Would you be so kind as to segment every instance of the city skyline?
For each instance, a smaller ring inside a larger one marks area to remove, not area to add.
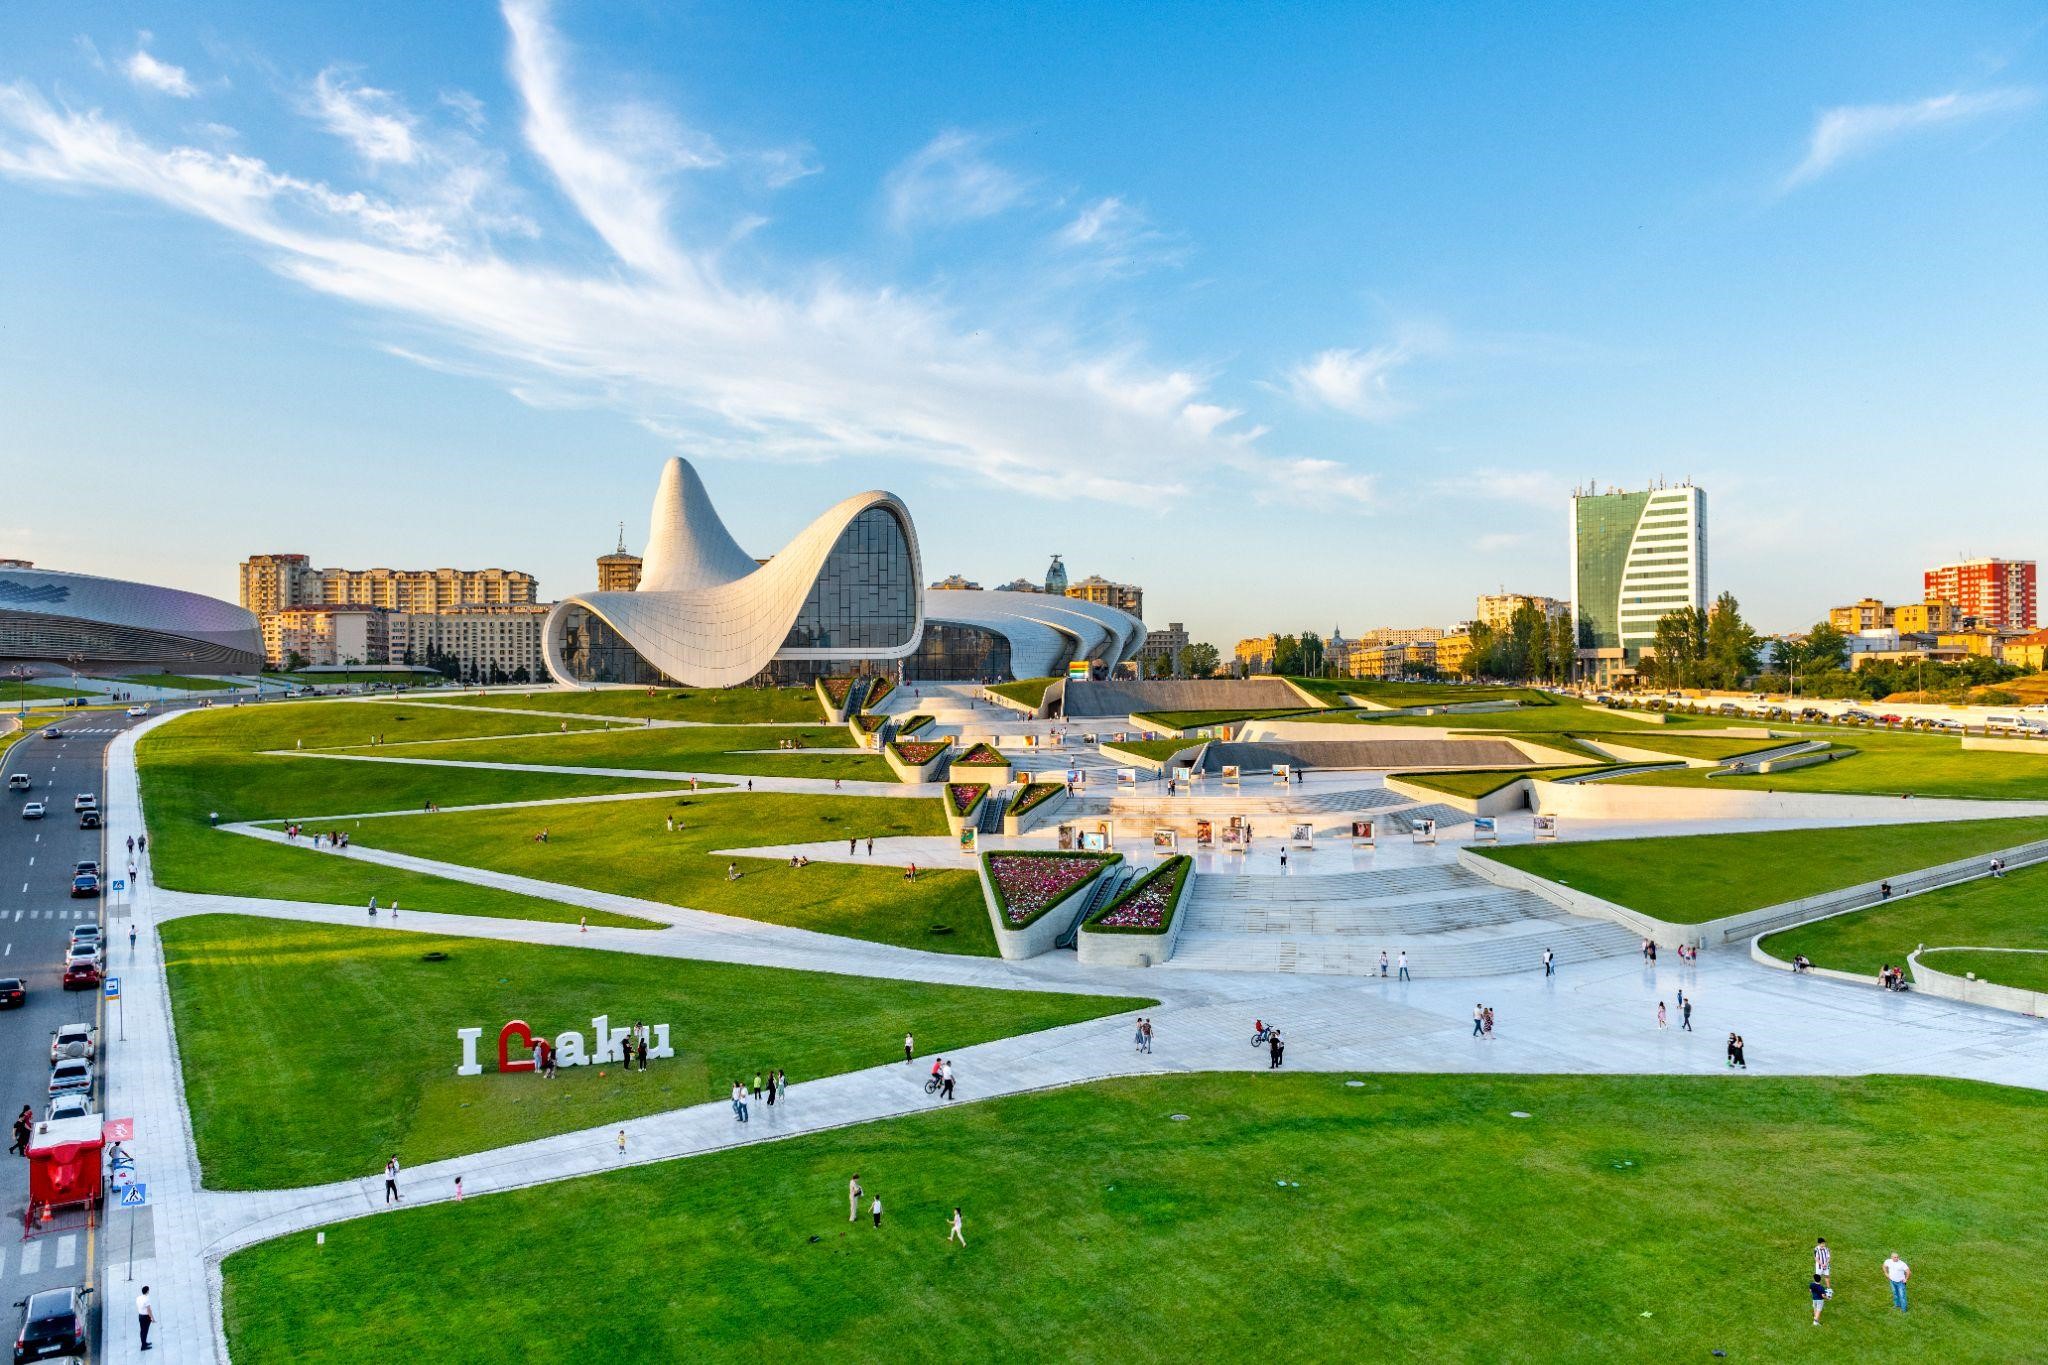
[[[518,565],[554,598],[595,586],[593,562],[636,517],[649,470],[673,452],[699,461],[751,553],[766,553],[825,508],[817,486],[895,491],[918,516],[932,577],[1029,578],[1056,544],[1086,573],[1144,586],[1149,610],[1220,646],[1283,621],[1461,620],[1481,591],[1569,592],[1569,489],[1689,478],[1713,490],[1717,529],[1709,593],[1731,590],[1764,628],[1797,631],[1861,594],[1906,600],[1927,566],[1980,556],[2042,557],[2025,505],[1948,471],[2029,467],[2048,413],[2026,357],[2040,355],[2048,274],[2034,233],[2044,205],[2041,16],[1899,10],[1750,16],[1737,28],[1691,15],[1359,14],[1180,26],[1143,13],[1090,16],[1092,45],[1119,55],[1077,61],[1063,35],[1003,14],[803,12],[804,54],[790,63],[791,27],[737,9],[639,15],[517,0],[502,11],[273,14],[245,4],[142,34],[116,9],[10,12],[0,23],[0,284],[13,302],[0,375],[12,460],[92,474],[91,517],[65,479],[20,480],[0,522],[0,554],[234,598],[235,561],[265,545],[301,547],[332,563]]]

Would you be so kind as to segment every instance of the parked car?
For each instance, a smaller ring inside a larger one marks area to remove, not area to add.
[[[93,1291],[88,1287],[66,1287],[38,1292],[16,1303],[24,1312],[14,1348],[14,1364],[64,1358],[84,1359],[88,1353],[87,1320],[85,1300]]]
[[[22,1008],[25,1004],[27,993],[25,983],[20,977],[0,978],[0,1009]]]
[[[66,963],[67,967],[73,963],[83,961],[98,965],[102,962],[102,946],[95,941],[73,942],[67,950]]]
[[[97,800],[96,795],[89,793],[79,793],[74,798],[74,812],[81,812],[88,809],[97,809]]]
[[[100,896],[100,878],[94,873],[80,873],[73,876],[70,894],[72,898],[86,898]]]
[[[71,943],[75,945],[86,942],[97,944],[102,941],[102,929],[97,923],[76,925],[71,931]]]
[[[96,809],[82,812],[79,817],[79,829],[84,830],[94,830],[102,828],[102,819],[100,814]]]
[[[74,864],[74,875],[90,873],[96,876],[100,874],[100,864],[95,860],[80,860]]]
[[[51,1097],[76,1093],[90,1097],[95,1087],[94,1064],[84,1059],[68,1059],[57,1064],[52,1070],[49,1082],[48,1093]]]
[[[62,1119],[84,1117],[93,1113],[91,1097],[84,1094],[74,1093],[57,1097],[49,1102],[46,1113],[47,1120],[54,1122]]]
[[[91,1060],[96,1056],[97,1028],[89,1022],[65,1024],[51,1033],[51,1066],[67,1060]]]
[[[84,959],[67,961],[61,984],[64,990],[93,989],[101,983],[101,973],[96,961],[89,957]]]
[[[24,791],[31,789],[32,783],[29,773],[17,772],[9,775],[8,780],[8,789]]]
[[[46,809],[45,804],[40,801],[30,801],[24,804],[21,814],[24,820],[39,820],[45,817]]]

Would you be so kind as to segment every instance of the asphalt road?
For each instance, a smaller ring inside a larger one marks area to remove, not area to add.
[[[15,743],[0,762],[0,773],[27,772],[33,784],[29,792],[5,791],[0,807],[0,975],[23,978],[29,994],[25,1008],[0,1012],[0,1106],[9,1124],[25,1103],[41,1118],[47,1110],[49,1034],[63,1023],[99,1020],[100,992],[61,989],[62,962],[73,926],[103,919],[110,898],[72,899],[70,889],[75,863],[90,859],[101,863],[104,882],[126,877],[126,850],[103,850],[101,830],[81,830],[72,806],[76,794],[90,792],[104,803],[104,754],[111,738],[136,723],[118,710],[69,713],[56,723],[66,738],[51,740],[35,732]],[[20,1236],[28,1195],[28,1162],[9,1154],[0,1175],[0,1308],[10,1332],[20,1321],[11,1304],[44,1288],[95,1283],[98,1258],[107,1254],[105,1217],[97,1229],[85,1227],[82,1214],[59,1215],[47,1231],[25,1241]],[[109,971],[117,974],[128,951],[123,918],[103,922]],[[41,821],[23,821],[20,811],[29,800],[44,800],[50,813]]]

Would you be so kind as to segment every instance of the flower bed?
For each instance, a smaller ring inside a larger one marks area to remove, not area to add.
[[[910,741],[898,740],[891,743],[890,748],[905,765],[915,768],[921,768],[929,764],[949,747],[947,741]]]
[[[1177,855],[1166,860],[1128,887],[1087,924],[1089,930],[1135,933],[1164,933],[1169,926],[1174,909],[1192,866],[1192,860],[1185,855]]]
[[[829,701],[841,708],[846,706],[857,679],[850,677],[831,677],[819,680],[819,686]]]
[[[887,722],[887,717],[873,714],[863,714],[855,717],[855,723],[862,734],[874,734],[880,731]]]
[[[1007,813],[1012,816],[1020,816],[1063,793],[1065,788],[1063,783],[1044,783],[1034,782],[1023,787],[1011,802]]]
[[[983,854],[984,868],[1004,923],[1012,929],[1027,926],[1069,897],[1107,867],[1120,860],[1120,854],[1056,852],[1009,852]]]
[[[914,734],[934,723],[934,719],[931,715],[917,714],[905,718],[898,727],[899,734],[906,735]]]
[[[977,742],[954,762],[960,764],[971,765],[1008,766],[1011,761],[987,742]]]
[[[863,701],[864,708],[872,708],[890,694],[895,688],[894,680],[886,677],[876,677],[871,685]]]
[[[969,784],[955,783],[947,785],[946,796],[949,810],[956,816],[964,818],[972,814],[980,805],[990,789],[987,784],[975,783]]]

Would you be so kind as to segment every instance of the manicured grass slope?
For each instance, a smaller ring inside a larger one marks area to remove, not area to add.
[[[1943,952],[1930,950],[1920,956],[1926,966],[1957,976],[1973,973],[1980,979],[2028,990],[2048,992],[2048,954],[2034,953],[2009,954],[1979,951]]]
[[[820,713],[813,688],[665,689],[607,689],[592,691],[544,691],[453,695],[437,699],[464,706],[534,710],[598,716],[615,716],[723,724],[784,723],[815,723]]]
[[[994,955],[996,948],[976,878],[970,870],[922,871],[915,882],[905,883],[898,867],[820,861],[795,869],[781,859],[733,859],[714,850],[790,843],[904,835],[945,836],[941,803],[925,800],[731,793],[706,796],[554,807],[541,816],[532,811],[487,811],[365,821],[353,834],[358,844],[796,927],[936,951]],[[744,875],[729,882],[725,869],[735,860]],[[545,823],[549,842],[536,844],[531,835]],[[670,833],[665,820],[672,813],[684,828]]]
[[[1400,781],[1462,797],[1476,798],[1487,795],[1523,778],[1551,780],[1599,771],[1603,765],[1592,764],[1583,766],[1508,770],[1482,770],[1392,774]]]
[[[1541,843],[1482,850],[1483,855],[1673,923],[1696,923],[1929,867],[2048,836],[2048,817],[1655,838]]]
[[[233,690],[243,685],[222,678],[155,673],[127,675],[105,681],[174,690],[200,691]]]
[[[1785,960],[1804,952],[1817,966],[1875,976],[1883,965],[1905,966],[1907,955],[1920,945],[2034,948],[2048,948],[2048,869],[2037,866],[2018,870],[2001,879],[1985,878],[1901,899],[1873,908],[1790,929],[1764,939],[1765,950]],[[2048,966],[2048,959],[1986,955],[1984,964],[1936,961],[1941,970],[1974,971],[2003,984],[2030,986]]]
[[[1046,690],[1058,679],[1050,677],[1017,680],[1006,683],[988,685],[986,691],[1035,708],[1042,703]]]
[[[499,732],[520,725],[520,717],[370,704],[293,702],[182,715],[139,742],[138,759],[155,879],[174,890],[361,905],[374,895],[422,910],[573,922],[580,912],[561,904],[263,842],[210,827],[209,817],[217,812],[222,822],[304,817],[320,828],[334,815],[421,807],[429,799],[446,806],[659,789],[668,784],[634,779],[452,769],[268,755],[261,750],[291,751],[301,737],[310,751],[377,733],[412,736]],[[647,921],[597,914],[592,922],[647,926]]]
[[[0,682],[0,709],[5,709],[11,704],[20,701],[51,700],[93,695],[67,686],[43,684]]]
[[[701,772],[879,781],[895,780],[880,756],[778,750],[778,742],[793,739],[809,749],[851,748],[853,741],[845,726],[816,724],[808,726],[717,726],[620,729],[441,744],[417,751],[417,755],[439,760]],[[522,731],[551,724],[535,717],[493,716],[506,721],[523,720]],[[392,756],[414,756],[402,750]],[[474,707],[477,714],[494,714]]]
[[[1823,792],[1902,796],[2048,800],[2048,753],[1964,750],[1959,739],[1932,735],[1838,729],[1803,732],[1832,739],[1838,747],[1853,751],[1853,755],[1836,761],[1772,774],[1707,778],[1701,773],[1646,774],[1619,780],[1650,785],[1702,785],[1797,792]]]
[[[2038,1217],[2038,1172],[2048,1157],[2048,1097],[2029,1091],[1916,1079],[1389,1077],[1348,1089],[1339,1076],[1237,1074],[1145,1078],[984,1104],[357,1222],[239,1252],[225,1263],[225,1323],[237,1365],[394,1361],[805,1359],[979,1361],[1698,1361],[1899,1360],[2006,1362],[2041,1358],[2039,1267],[2048,1255],[2048,1225]],[[1837,1297],[1813,1330],[1806,1289],[1816,1234],[1831,1242]],[[1912,1314],[1893,1311],[1879,1265],[1895,1247],[1914,1265]],[[846,1221],[846,1183],[855,1173],[888,1209],[882,1230]],[[953,1205],[964,1206],[966,1249],[943,1241]]]
[[[934,1052],[1144,1006],[1143,1000],[962,988],[370,929],[342,928],[221,915],[175,920],[162,930],[183,1068],[206,1184],[218,1188],[287,1187],[373,1172],[394,1151],[409,1165],[703,1102],[758,1069],[778,1065],[796,1082],[890,1061],[907,1030]],[[550,1036],[575,1028],[590,1038],[592,1018],[602,1013],[616,1026],[636,1019],[669,1024],[677,1056],[630,1075],[615,1067],[568,1068],[553,1082],[493,1070],[497,1029],[513,1017]],[[484,1076],[457,1078],[458,1027],[483,1027]]]

